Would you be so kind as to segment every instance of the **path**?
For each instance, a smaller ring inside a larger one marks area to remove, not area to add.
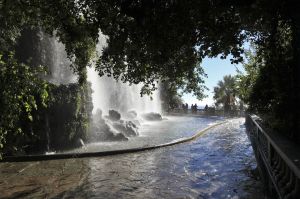
[[[233,119],[227,123],[216,127],[210,130],[203,136],[196,140],[191,142],[155,150],[137,153],[104,157],[33,162],[19,163],[0,163],[0,198],[77,198],[265,198],[261,182],[255,179],[252,172],[256,165],[251,146],[246,136],[243,119]]]

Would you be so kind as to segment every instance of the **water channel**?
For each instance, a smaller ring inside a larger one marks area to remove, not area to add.
[[[194,141],[168,147],[143,152],[101,157],[30,162],[0,163],[0,198],[267,198],[261,182],[255,174],[256,164],[252,149],[245,132],[244,118],[228,119],[226,123],[208,130],[204,135]],[[221,119],[217,118],[182,117],[172,117],[159,123],[152,124],[150,129],[144,128],[140,136],[124,143],[99,143],[88,146],[89,150],[109,150],[113,147],[121,148],[137,146],[137,143],[144,143],[139,145],[147,145],[146,139],[150,145],[169,141],[190,135]]]

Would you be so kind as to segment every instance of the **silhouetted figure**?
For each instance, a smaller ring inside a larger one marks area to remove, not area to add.
[[[185,112],[185,104],[183,104],[181,105],[182,113]]]
[[[208,105],[206,103],[204,110],[206,113],[208,110]]]
[[[197,104],[198,103],[195,103],[194,108],[194,113],[197,113],[197,107],[198,109]]]

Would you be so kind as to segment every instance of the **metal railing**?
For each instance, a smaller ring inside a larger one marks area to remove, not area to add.
[[[167,113],[172,114],[181,114],[192,115],[209,116],[231,116],[244,117],[245,115],[245,114],[244,110],[236,110],[229,113],[225,113],[224,110],[216,109],[217,110],[213,109],[206,110],[204,109],[198,109],[195,111],[191,111],[193,110],[189,109],[176,108],[171,110]]]
[[[247,134],[251,142],[254,151],[258,166],[259,172],[264,182],[267,186],[270,192],[276,194],[280,198],[289,199],[300,198],[300,148],[295,144],[286,138],[280,135],[273,132],[268,132],[261,127],[259,117],[252,115],[247,115],[246,120]]]

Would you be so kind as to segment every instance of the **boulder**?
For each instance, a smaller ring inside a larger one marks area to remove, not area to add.
[[[142,115],[143,119],[151,121],[161,121],[162,120],[162,116],[158,113],[150,112],[151,113],[146,113]]]
[[[94,132],[92,140],[95,141],[127,141],[128,139],[124,133],[123,132],[128,132],[128,130],[126,131],[126,127],[124,131],[120,131],[114,127],[115,125],[113,124],[120,124],[120,126],[123,126],[127,123],[125,122],[121,123],[121,120],[119,121],[112,122],[112,121],[101,119],[102,120],[98,120],[98,123],[94,123],[94,127],[93,130]]]
[[[141,126],[140,121],[136,119],[135,120],[131,120],[132,124],[133,123],[137,126]]]
[[[91,140],[92,141],[127,141],[128,139],[127,137],[137,136],[138,134],[138,129],[137,124],[140,124],[137,122],[123,120],[121,120],[121,114],[118,112],[114,110],[109,110],[109,115],[103,117],[102,114],[102,110],[98,110],[94,116],[94,120],[92,130]],[[135,116],[134,112],[131,112],[132,116]]]
[[[122,121],[120,122],[115,122],[112,124],[113,128],[117,130],[119,132],[125,135],[126,136],[130,137],[135,136],[139,135],[138,134],[137,126],[132,122],[130,121]]]
[[[136,118],[137,116],[137,112],[133,110],[129,111],[125,114],[125,117],[131,120]]]
[[[109,110],[109,114],[108,119],[110,119],[112,121],[119,121],[121,117],[121,114],[117,111],[113,110]]]

